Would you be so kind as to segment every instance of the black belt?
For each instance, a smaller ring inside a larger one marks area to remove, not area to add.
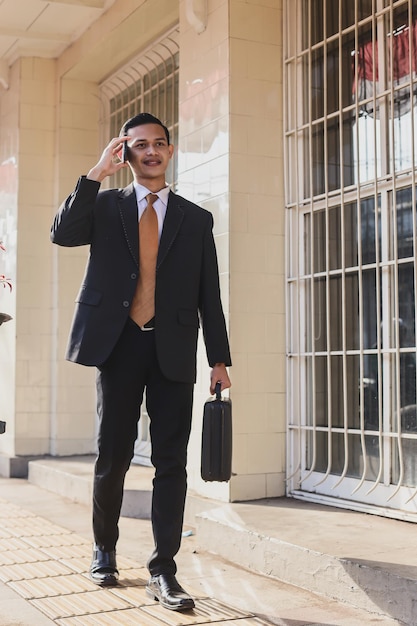
[[[140,329],[143,331],[149,331],[154,330],[155,326],[155,317],[154,317],[141,327],[140,325]]]
[[[155,324],[155,317],[150,320],[145,324],[141,326],[134,321],[132,317],[128,316],[128,322],[133,324],[137,327],[144,331],[147,331],[154,330]]]

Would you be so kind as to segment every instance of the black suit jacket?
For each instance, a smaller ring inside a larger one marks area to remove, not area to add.
[[[76,307],[66,356],[68,360],[87,365],[100,366],[109,357],[125,325],[135,290],[139,270],[138,214],[136,195],[132,184],[125,188],[99,191],[100,184],[81,176],[74,191],[61,206],[55,217],[51,230],[51,241],[62,246],[91,245],[83,281],[76,302]],[[220,362],[231,365],[228,339],[220,296],[217,259],[212,231],[213,221],[211,213],[175,194],[170,192],[158,253],[156,277],[155,306],[155,335],[157,355],[161,370],[168,379],[181,382],[196,382],[196,355],[198,331],[201,322],[209,364]]]

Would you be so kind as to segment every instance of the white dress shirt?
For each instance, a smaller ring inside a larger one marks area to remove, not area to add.
[[[161,237],[162,229],[166,213],[169,193],[170,189],[168,185],[157,192],[152,192],[141,184],[133,182],[136,195],[138,208],[138,221],[139,221],[147,205],[147,201],[146,196],[150,193],[158,196],[158,198],[153,204],[154,209],[156,212],[158,220],[158,228],[159,238]]]

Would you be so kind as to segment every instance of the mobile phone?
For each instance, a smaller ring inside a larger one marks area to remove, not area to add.
[[[122,156],[122,162],[124,163],[128,161],[128,148],[127,141],[125,141],[124,143],[123,141]]]

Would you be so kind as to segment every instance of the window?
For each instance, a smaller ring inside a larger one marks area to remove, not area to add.
[[[178,30],[176,29],[134,60],[126,67],[102,85],[101,89],[105,105],[105,113],[101,124],[104,147],[109,139],[118,135],[123,124],[126,120],[141,112],[149,112],[156,116],[167,126],[170,133],[171,144],[177,145],[178,131],[178,75],[179,69]],[[125,187],[131,180],[130,170],[122,169],[108,181],[109,187]],[[175,188],[177,176],[177,158],[175,153],[167,172],[167,179]]]
[[[288,232],[290,245],[288,262],[289,340],[289,395],[291,408],[289,422],[289,489],[292,495],[309,499],[348,500],[353,508],[374,506],[417,521],[414,511],[417,492],[416,314],[416,189],[417,1],[406,0],[287,0],[286,21],[286,135]]]

